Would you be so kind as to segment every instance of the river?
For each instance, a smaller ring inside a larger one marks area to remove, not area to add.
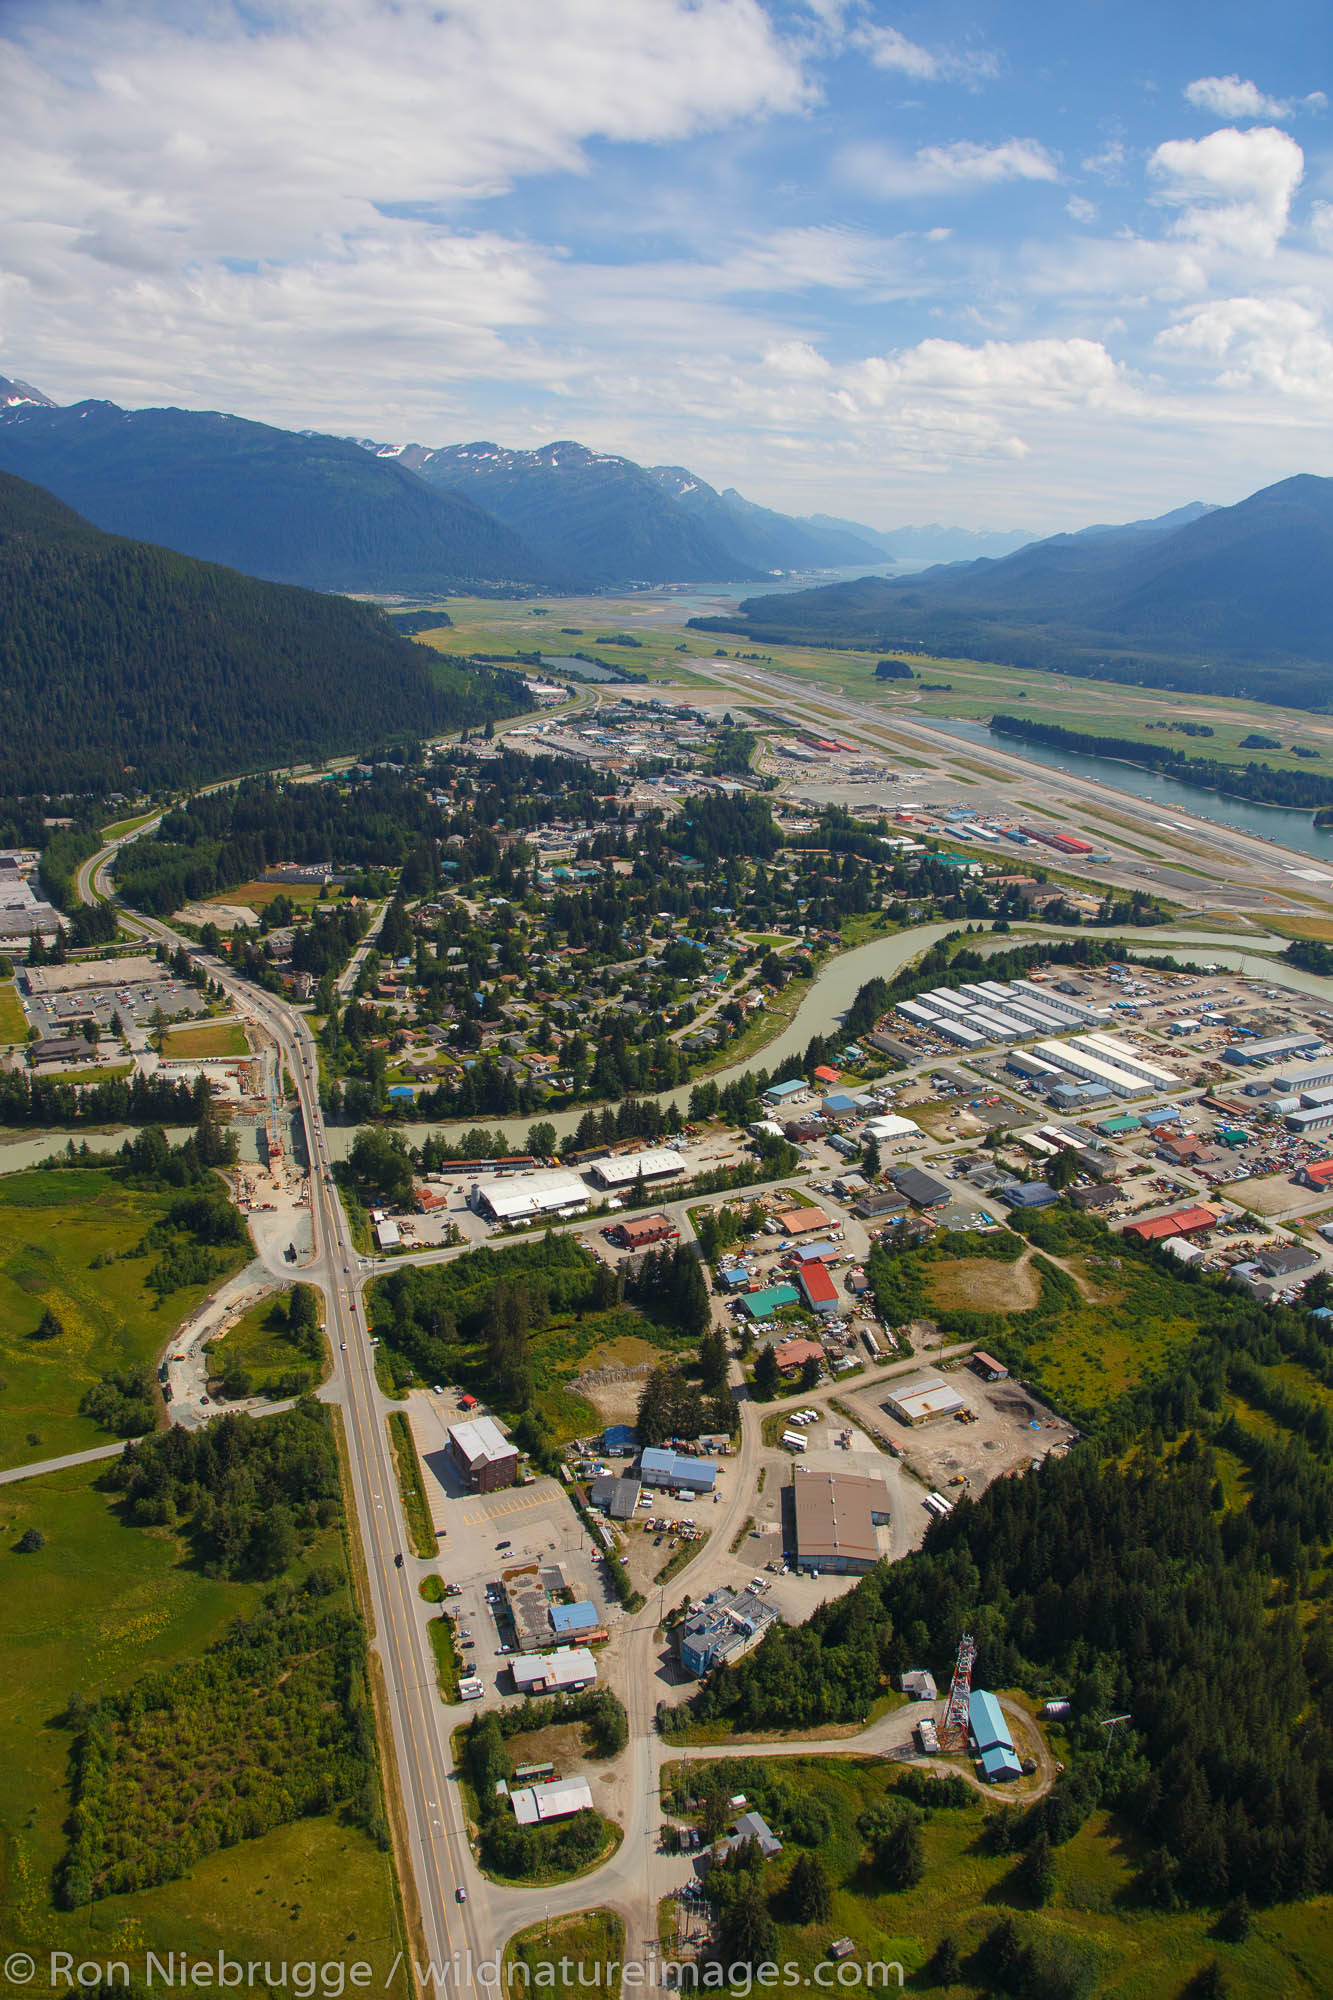
[[[761,1050],[708,1078],[722,1086],[748,1071],[764,1068],[770,1072],[789,1056],[803,1053],[813,1035],[832,1035],[863,984],[875,977],[891,978],[941,938],[961,928],[957,922],[927,924],[861,945],[833,958],[820,970],[789,1024]],[[1182,962],[1250,972],[1273,983],[1314,995],[1330,996],[1330,983],[1278,959],[1270,965],[1267,956],[1283,951],[1283,940],[1266,938],[1248,941],[1243,952],[1206,933],[1159,928],[1089,933],[1145,952],[1175,955]],[[473,1127],[504,1133],[507,1143],[519,1151],[533,1122],[550,1122],[560,1140],[570,1137],[587,1110],[603,1108],[583,1102],[575,1108],[504,1119],[481,1117],[435,1124],[411,1122],[401,1127],[410,1144],[418,1144],[431,1133],[454,1139]],[[977,937],[977,947],[985,952],[1003,950],[1030,937],[1071,938],[1069,927],[1026,925],[1010,934]],[[330,1152],[345,1159],[356,1137],[356,1127],[330,1125],[327,1129]],[[662,1106],[674,1101],[683,1111],[692,1085],[686,1084],[653,1097]]]
[[[1265,805],[1183,784],[1162,773],[1145,770],[1111,758],[1064,751],[999,734],[984,724],[965,719],[922,716],[914,719],[931,728],[1108,786],[1159,806],[1229,826],[1305,854],[1333,869],[1333,832],[1320,832],[1313,827],[1311,810]],[[1199,755],[1207,755],[1206,743]]]

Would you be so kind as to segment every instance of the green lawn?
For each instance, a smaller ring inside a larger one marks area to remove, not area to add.
[[[106,1372],[154,1362],[178,1325],[212,1286],[185,1287],[161,1301],[143,1282],[160,1253],[134,1254],[144,1235],[167,1210],[172,1196],[127,1189],[110,1170],[29,1170],[0,1179],[0,1463],[5,1467],[105,1444],[108,1435],[76,1412],[84,1392]],[[48,1306],[65,1327],[61,1337],[39,1342],[31,1337]],[[238,1269],[246,1254],[238,1250],[214,1255]]]
[[[123,1526],[110,1497],[95,1490],[96,1465],[0,1488],[0,1827],[0,1952],[74,1950],[76,1958],[120,1956],[141,1962],[147,1949],[286,1959],[364,1958],[375,1966],[374,1990],[383,1990],[400,1940],[391,1863],[360,1830],[330,1818],[304,1820],[214,1854],[192,1868],[187,1877],[147,1891],[104,1899],[73,1915],[54,1911],[50,1898],[51,1873],[65,1845],[70,1737],[54,1720],[72,1692],[116,1691],[132,1685],[145,1670],[197,1655],[232,1619],[255,1608],[259,1594],[247,1585],[208,1579],[191,1566],[174,1535]],[[316,1544],[307,1560],[343,1568],[342,1540],[335,1528]],[[13,1545],[29,1526],[46,1535],[46,1546],[34,1555],[18,1555]],[[41,1979],[23,1990],[45,1998],[51,1989]],[[386,1990],[406,2000],[406,1984],[399,1979]]]
[[[1333,1958],[1328,1949],[1333,1898],[1256,1912],[1250,1937],[1243,1945],[1222,1945],[1209,1934],[1215,1911],[1157,1912],[1138,1903],[1132,1885],[1139,1858],[1128,1828],[1105,1814],[1095,1814],[1070,1843],[1055,1850],[1057,1889],[1047,1908],[1033,1911],[1013,1884],[1014,1858],[988,1855],[980,1839],[988,1807],[979,1795],[975,1806],[933,1811],[923,1826],[925,1873],[914,1889],[886,1890],[877,1879],[855,1822],[890,1789],[897,1773],[892,1765],[852,1758],[783,1759],[779,1776],[800,1798],[823,1804],[828,1830],[817,1846],[834,1891],[829,1919],[806,1925],[794,1922],[783,1891],[799,1848],[794,1842],[764,1868],[763,1885],[777,1930],[776,1961],[795,1963],[805,1984],[837,1936],[851,1936],[859,1961],[900,1962],[914,1992],[977,1996],[992,1989],[976,1975],[945,1989],[925,1969],[942,1935],[952,1934],[967,1972],[970,1955],[1000,1917],[1012,1913],[1024,1934],[1068,1938],[1092,1953],[1096,1977],[1085,1991],[1103,2000],[1177,2000],[1207,1961],[1216,1956],[1225,1969],[1230,2000],[1284,2000],[1333,1994]],[[755,1785],[740,1777],[738,1785],[763,1810]]]
[[[170,1029],[164,1039],[163,1055],[170,1059],[213,1057],[238,1057],[247,1055],[249,1047],[243,1025],[236,1019],[223,1019]]]
[[[215,1343],[212,1350],[213,1371],[219,1374],[228,1361],[238,1360],[251,1376],[255,1394],[290,1393],[285,1385],[293,1376],[301,1375],[303,1388],[316,1386],[323,1373],[292,1340],[287,1327],[284,1299],[265,1299],[239,1318],[221,1341]]]
[[[11,979],[0,984],[0,1044],[10,1045],[23,1042],[26,1038],[28,1027],[27,1020],[16,992],[15,982]]]

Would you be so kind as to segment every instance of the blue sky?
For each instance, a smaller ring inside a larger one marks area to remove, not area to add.
[[[946,4],[903,10],[858,0],[286,0],[245,8],[226,0],[7,0],[0,22],[0,366],[57,396],[219,408],[286,425],[437,444],[487,437],[518,446],[569,436],[649,462],[673,462],[791,511],[835,511],[883,525],[931,519],[1041,531],[1162,511],[1197,496],[1225,502],[1294,471],[1333,473],[1333,40],[1326,4]]]

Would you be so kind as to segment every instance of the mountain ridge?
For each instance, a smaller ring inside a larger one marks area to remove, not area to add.
[[[329,591],[430,594],[468,587],[557,588],[563,581],[511,530],[466,499],[438,493],[404,466],[374,461],[348,441],[316,433],[299,435],[221,412],[194,412],[168,408],[127,411],[108,401],[90,400],[66,407],[26,398],[0,407],[0,469],[46,487],[101,528],[270,581]]]
[[[1047,538],[1002,558],[939,567],[905,578],[868,577],[804,592],[744,600],[735,619],[691,620],[698,629],[733,631],[772,642],[784,639],[889,650],[903,648],[1222,694],[1247,694],[1309,708],[1328,707],[1333,685],[1333,480],[1302,473],[1268,487],[1225,509],[1195,503],[1143,524]]]

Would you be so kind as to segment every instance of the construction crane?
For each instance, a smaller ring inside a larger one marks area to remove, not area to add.
[[[964,1752],[969,1740],[971,1675],[977,1648],[970,1632],[961,1636],[945,1715],[939,1729],[939,1745],[942,1752]]]

